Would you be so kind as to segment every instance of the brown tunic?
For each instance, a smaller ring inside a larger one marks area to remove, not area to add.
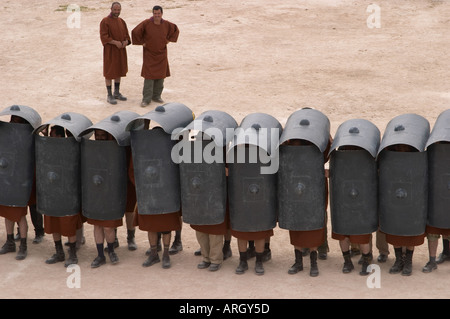
[[[307,231],[289,231],[290,241],[291,245],[304,248],[308,248],[319,247],[324,243],[326,235],[326,227],[317,230]]]
[[[126,48],[118,48],[112,44],[107,43],[113,40],[120,41],[128,40],[128,44],[131,44],[131,40],[129,34],[125,21],[120,18],[113,18],[110,16],[103,18],[100,24],[100,38],[103,45],[103,74],[106,79],[114,79],[126,76],[128,69]]]
[[[122,219],[112,220],[98,220],[87,218],[87,223],[93,225],[110,228],[115,228],[119,227],[123,225],[123,221]]]
[[[390,244],[394,246],[419,246],[423,244],[424,242],[425,237],[425,233],[417,236],[400,236],[388,234],[386,234],[386,241]]]
[[[56,217],[44,215],[44,229],[45,233],[50,234],[57,233],[68,237],[75,236],[77,229],[80,229],[83,225],[81,213],[70,216]]]
[[[426,228],[426,233],[429,234],[437,234],[446,236],[450,235],[450,229],[440,228],[435,227],[427,225]]]
[[[217,235],[223,235],[227,234],[227,233],[230,228],[229,218],[229,214],[227,210],[227,212],[224,220],[225,221],[220,224],[210,225],[196,225],[190,224],[191,228],[197,231],[208,234]]]
[[[181,212],[166,213],[162,214],[152,215],[143,215],[139,214],[137,208],[135,212],[133,226],[138,226],[140,230],[144,231],[153,232],[180,231],[182,227],[181,216]]]
[[[273,229],[265,230],[267,231],[247,232],[242,232],[231,229],[231,235],[236,238],[238,239],[247,240],[255,240],[266,239],[273,236],[274,234]]]
[[[134,45],[141,45],[146,44],[143,48],[143,64],[141,74],[145,79],[162,79],[170,76],[170,72],[167,51],[167,42],[176,42],[179,35],[179,29],[176,25],[166,20],[162,20],[160,25],[158,25],[153,22],[153,17],[142,22],[132,30],[132,41]]]
[[[349,240],[351,243],[358,244],[366,244],[370,243],[370,240],[372,236],[372,234],[354,235],[343,235],[332,232],[332,238],[338,240],[344,240],[345,238],[349,238]]]
[[[14,222],[18,222],[21,220],[22,216],[26,216],[27,214],[28,208],[27,206],[23,207],[13,207],[0,205],[0,216]]]

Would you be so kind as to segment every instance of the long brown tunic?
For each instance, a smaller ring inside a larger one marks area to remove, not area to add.
[[[26,216],[28,211],[28,207],[27,206],[23,207],[13,207],[0,205],[0,216],[14,222],[18,222],[21,220],[22,216]]]
[[[100,24],[100,38],[103,45],[103,74],[106,79],[114,79],[126,76],[128,69],[126,48],[118,48],[112,44],[108,44],[111,40],[122,41],[128,40],[128,44],[131,44],[131,38],[130,38],[127,26],[124,20],[120,18],[114,18],[109,16],[104,18],[103,18]]]
[[[57,233],[63,236],[71,237],[76,235],[76,231],[81,228],[83,224],[82,217],[81,213],[69,216],[57,217],[44,215],[44,229],[45,233],[50,234]]]
[[[132,30],[132,43],[135,45],[141,45],[146,44],[143,48],[143,62],[141,76],[147,79],[162,79],[170,76],[170,72],[167,51],[167,42],[176,42],[179,35],[179,29],[176,25],[166,20],[162,20],[160,25],[158,25],[153,22],[153,17],[142,22]]]

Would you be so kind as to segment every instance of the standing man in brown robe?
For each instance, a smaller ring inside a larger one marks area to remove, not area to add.
[[[162,19],[163,11],[162,7],[158,6],[153,6],[153,16],[149,19],[144,20],[132,30],[132,41],[134,45],[143,45],[143,64],[141,74],[144,78],[143,97],[141,105],[143,107],[148,106],[152,100],[159,103],[163,103],[161,96],[164,86],[164,79],[170,76],[170,72],[167,51],[167,44],[170,42],[176,42],[179,35],[179,30],[177,25]]]
[[[103,18],[100,24],[100,38],[103,45],[103,73],[108,94],[107,101],[111,104],[117,104],[117,100],[125,101],[128,99],[120,93],[120,85],[121,77],[124,77],[128,71],[126,46],[132,43],[125,21],[119,17],[121,10],[121,6],[119,2],[113,2],[111,8],[111,12],[107,17]],[[115,86],[113,95],[112,91],[112,82],[113,78]]]

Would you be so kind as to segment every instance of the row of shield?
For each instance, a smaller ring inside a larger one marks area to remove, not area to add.
[[[164,214],[181,210],[184,223],[199,225],[219,225],[229,216],[232,230],[249,232],[263,231],[276,227],[298,231],[316,230],[325,227],[329,199],[333,232],[346,235],[370,234],[379,228],[385,233],[402,236],[423,235],[426,225],[450,229],[450,109],[441,113],[430,133],[430,123],[422,116],[410,113],[397,116],[388,123],[382,136],[374,124],[364,119],[349,119],[339,126],[334,137],[330,135],[330,120],[320,111],[308,108],[300,109],[291,114],[283,128],[277,119],[266,113],[250,113],[239,124],[225,111],[209,110],[196,117],[190,108],[180,103],[167,103],[141,116],[131,111],[119,111],[94,124],[81,113],[67,112],[43,124],[37,111],[27,106],[13,105],[0,112],[0,116],[17,116],[27,121],[29,125],[0,121],[0,205],[26,207],[35,186],[37,210],[46,215],[59,217],[81,213],[91,219],[112,220],[124,217],[127,198],[127,183],[131,171],[134,181],[139,214]],[[66,138],[54,138],[41,134],[53,126],[59,126],[65,129]],[[93,138],[95,130],[107,131],[114,139],[105,141]],[[329,176],[325,167],[329,159]]]

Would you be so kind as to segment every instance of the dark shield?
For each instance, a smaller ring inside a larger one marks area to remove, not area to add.
[[[85,217],[98,220],[112,220],[121,219],[124,215],[126,209],[127,177],[126,152],[125,147],[119,146],[115,140],[107,141],[87,140],[82,138],[81,147],[81,168],[82,190],[82,212]]]
[[[27,124],[0,122],[0,205],[9,206],[24,207],[28,205],[33,185],[34,176],[35,152],[34,136],[32,135],[33,127]]]
[[[425,230],[427,215],[428,179],[427,152],[399,152],[384,150],[379,157],[379,218],[380,230],[386,233],[399,236],[415,236],[423,234]]]
[[[429,175],[428,220],[428,225],[439,228],[450,229],[450,147],[449,143],[442,144],[436,143],[429,146],[427,150],[428,156]]]
[[[272,229],[276,226],[277,216],[276,212],[277,210],[277,174],[261,174],[261,163],[257,155],[261,149],[254,145],[239,145],[234,148],[234,160],[229,163],[229,173],[228,188],[230,211],[230,215],[231,229],[243,232],[254,232]],[[239,152],[245,156],[245,161],[240,161]],[[256,162],[253,163],[247,159],[256,157]]]
[[[302,146],[280,145],[280,165],[278,173],[278,198],[279,212],[278,221],[280,228],[296,231],[307,231],[320,229],[325,226],[326,202],[326,182],[324,168],[324,156],[315,145]]]
[[[359,150],[336,150],[331,153],[330,162],[330,205],[332,228],[334,233],[345,235],[360,235],[372,233],[378,229],[378,206],[377,187],[378,183],[377,170],[377,165],[375,160],[368,151],[361,149]]]
[[[217,147],[213,140],[206,141],[192,141],[188,142],[191,150],[191,160],[187,162],[184,161],[180,162],[181,201],[183,209],[183,221],[190,224],[197,225],[214,225],[223,223],[225,218],[227,197],[225,164],[223,160],[218,162],[207,163],[203,155],[200,163],[196,163],[193,149],[197,149],[193,144],[200,144],[198,149],[204,151],[205,147],[213,145],[215,151],[223,151],[223,147]]]
[[[180,186],[179,165],[172,160],[171,153],[173,147],[177,141],[171,139],[171,134],[167,133],[162,128],[156,128],[149,130],[131,130],[131,143],[138,209],[139,214],[144,215],[155,215],[175,212],[180,210]]]
[[[58,217],[67,216],[78,214],[81,210],[80,145],[74,137],[68,138],[58,138],[46,137],[35,135],[36,159],[36,186],[37,210],[41,213],[50,216]]]

